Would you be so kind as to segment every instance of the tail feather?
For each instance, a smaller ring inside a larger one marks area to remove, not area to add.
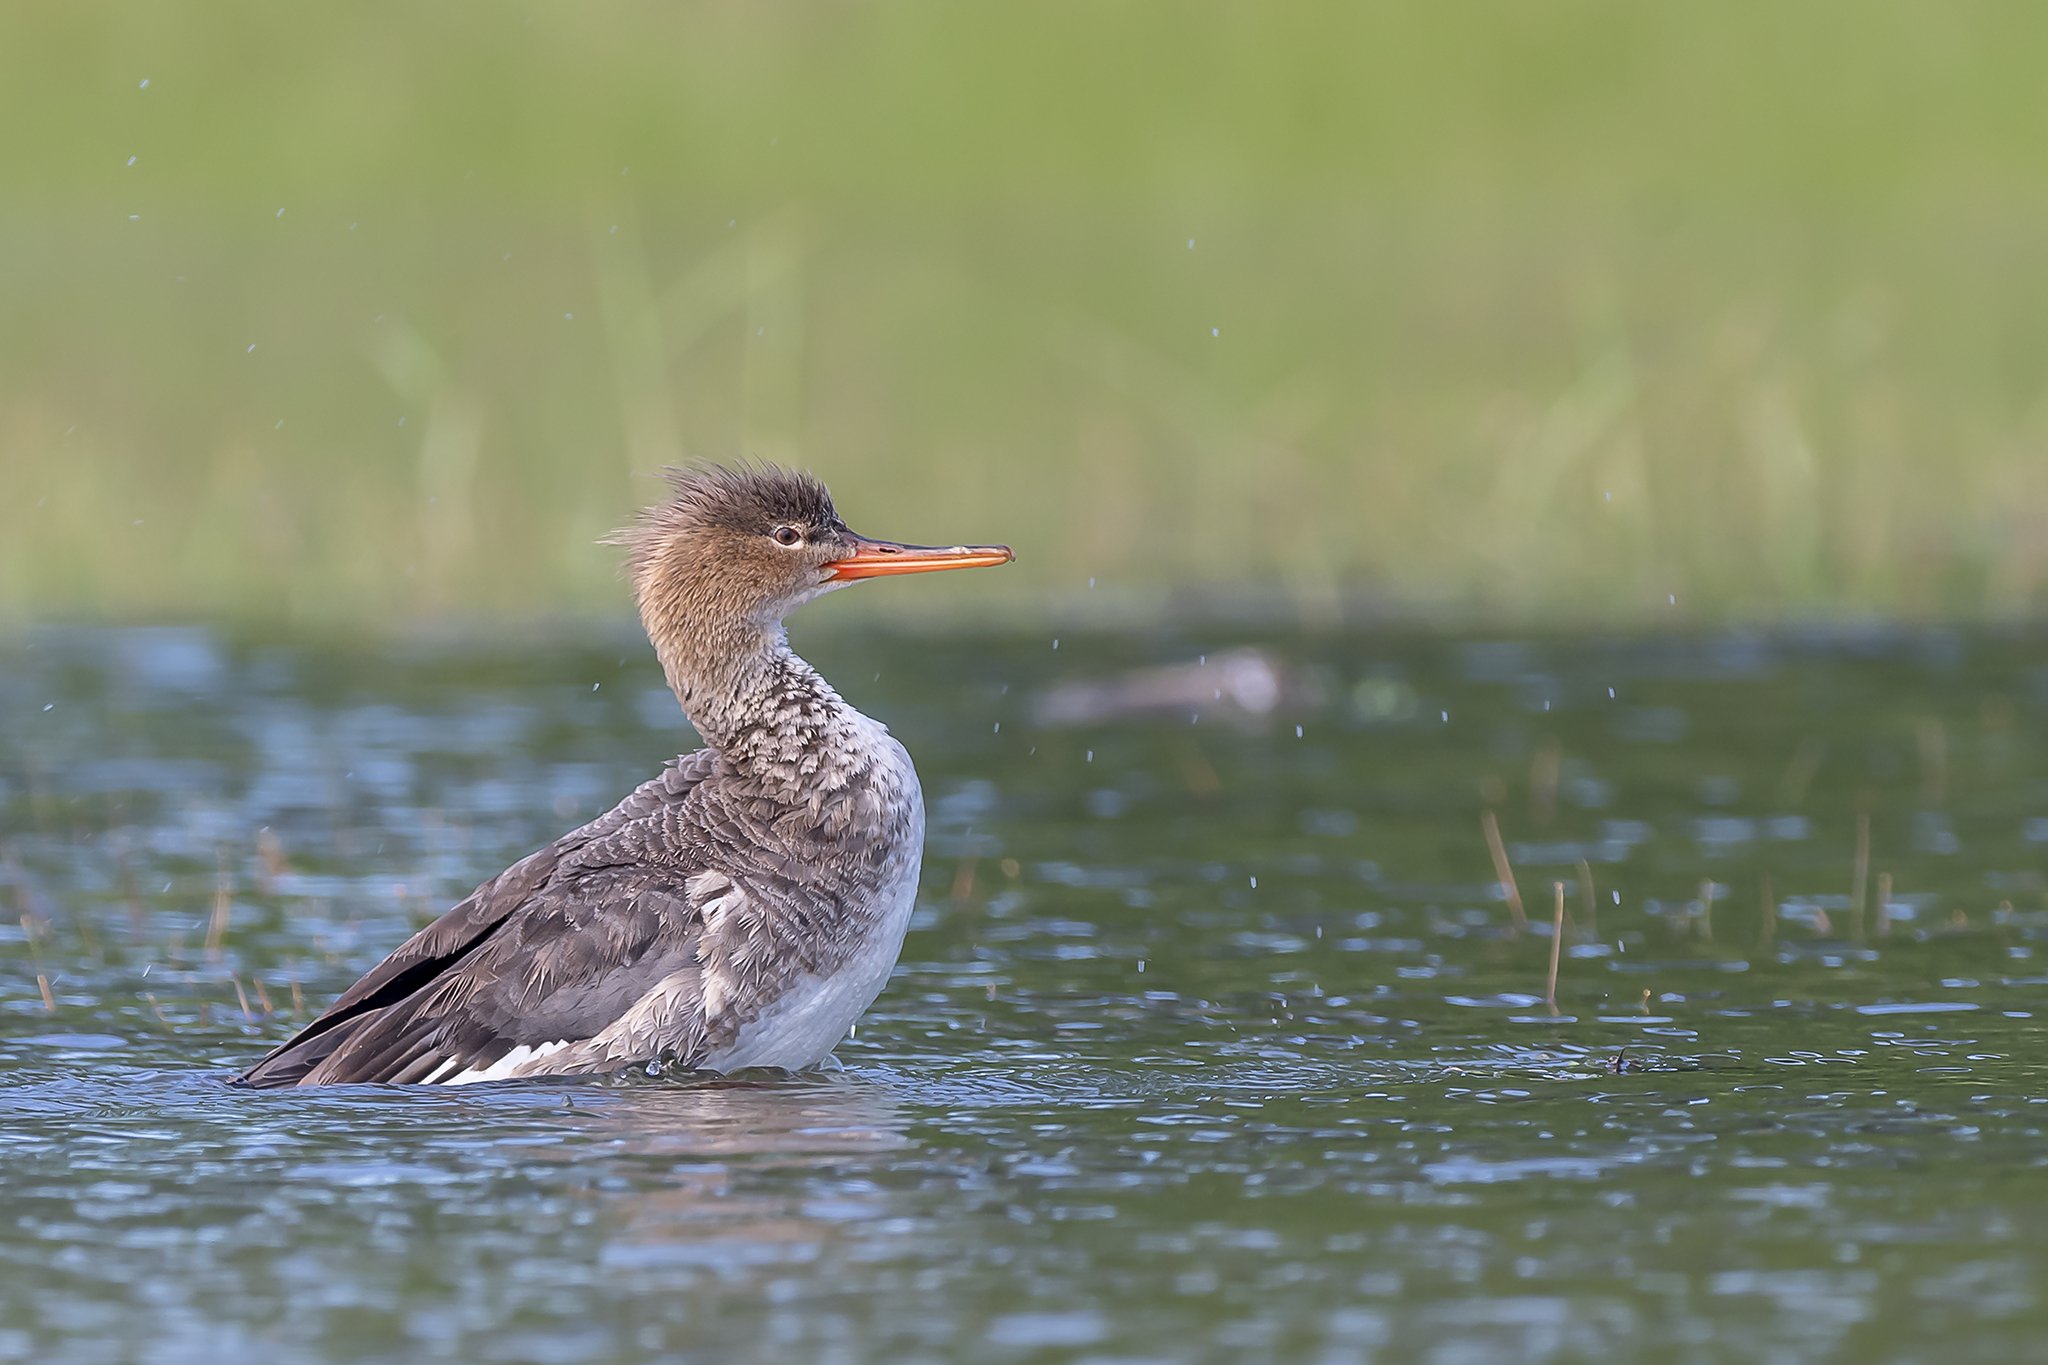
[[[376,1018],[376,1013],[355,1016],[309,1037],[303,1034],[280,1046],[262,1058],[233,1080],[235,1086],[250,1088],[285,1088],[300,1084],[305,1076]]]

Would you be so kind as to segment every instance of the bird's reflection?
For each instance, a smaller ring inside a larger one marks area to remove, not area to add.
[[[893,1151],[908,1144],[907,1123],[893,1090],[879,1082],[847,1071],[807,1074],[629,1080],[564,1089],[562,1120],[621,1155],[693,1158],[760,1158],[798,1163],[850,1154]]]
[[[603,1259],[613,1265],[779,1260],[836,1236],[841,1229],[888,1215],[889,1196],[871,1181],[870,1161],[909,1148],[908,1120],[889,1086],[857,1074],[840,1073],[612,1083],[566,1089],[555,1126],[566,1140],[531,1148],[528,1156],[600,1174],[586,1189],[613,1229]]]

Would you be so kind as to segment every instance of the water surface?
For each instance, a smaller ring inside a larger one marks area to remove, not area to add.
[[[844,691],[906,740],[924,773],[932,827],[923,898],[896,978],[829,1071],[810,1076],[242,1094],[221,1082],[478,880],[606,805],[692,740],[631,637],[441,639],[370,648],[141,629],[35,632],[0,646],[0,1200],[0,1357],[59,1361],[1167,1360],[2022,1359],[2048,1329],[2048,961],[2048,644],[2033,636],[1941,632],[1629,639],[1161,633],[1143,638],[809,636],[798,640]],[[1483,832],[1491,815],[1530,921],[1517,927]],[[1545,1001],[1556,883],[1568,906],[1554,1006]]]

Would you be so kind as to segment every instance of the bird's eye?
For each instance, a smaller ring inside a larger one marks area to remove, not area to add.
[[[795,526],[785,525],[776,528],[773,534],[775,540],[780,544],[786,547],[794,547],[801,543],[803,538],[802,534]]]

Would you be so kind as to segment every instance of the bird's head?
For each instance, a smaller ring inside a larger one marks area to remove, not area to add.
[[[667,471],[672,494],[610,540],[627,548],[627,566],[646,625],[660,647],[663,635],[681,631],[717,639],[736,629],[772,630],[790,611],[817,596],[863,578],[1003,564],[1015,556],[1004,546],[918,546],[871,539],[851,531],[840,518],[824,485],[808,474],[772,466],[704,465]]]

